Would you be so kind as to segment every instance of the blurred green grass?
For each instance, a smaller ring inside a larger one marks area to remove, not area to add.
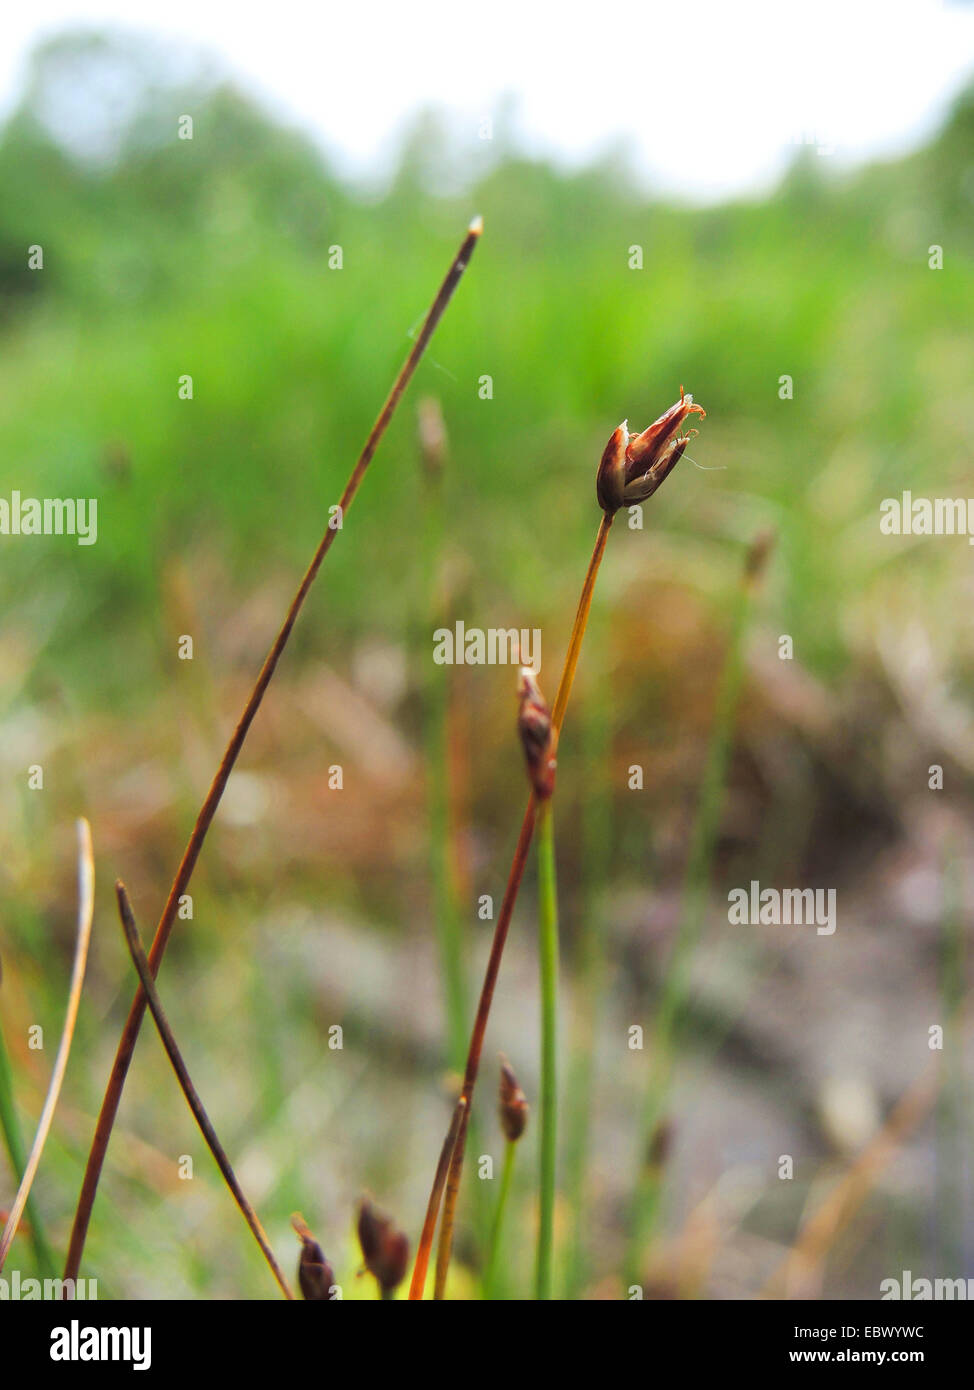
[[[201,103],[178,91],[156,98],[115,166],[80,167],[46,141],[30,105],[9,120],[0,145],[4,357],[0,429],[8,476],[26,494],[99,496],[100,542],[89,551],[50,541],[22,548],[1,581],[35,593],[77,584],[87,605],[59,636],[59,660],[84,649],[109,612],[116,628],[143,627],[164,556],[201,544],[220,553],[242,581],[257,569],[291,573],[309,551],[459,232],[474,209],[487,219],[476,268],[443,326],[418,386],[441,396],[452,438],[455,507],[450,524],[460,547],[476,545],[480,591],[517,608],[560,612],[593,520],[590,474],[607,432],[623,414],[641,426],[667,405],[682,379],[710,411],[697,451],[710,474],[690,469],[653,507],[652,526],[736,540],[750,512],[764,513],[785,532],[788,614],[813,668],[832,673],[848,655],[839,615],[845,596],[882,560],[853,538],[873,521],[881,495],[962,481],[970,435],[971,318],[974,305],[969,208],[971,105],[963,104],[935,145],[897,164],[835,178],[826,159],[803,151],[781,189],[770,200],[697,211],[638,201],[612,167],[569,176],[512,158],[485,174],[462,199],[429,198],[409,161],[383,201],[358,203],[298,135],[277,129],[241,95],[218,88]],[[410,415],[403,412],[329,578],[328,620],[400,629],[421,595],[413,551],[421,520]],[[128,698],[114,662],[101,668],[93,699]],[[362,584],[359,555],[383,554],[391,582]],[[175,140],[175,120],[185,104],[195,109],[195,139]],[[45,270],[26,270],[27,245],[44,245]],[[945,245],[945,270],[927,269],[927,245]],[[176,399],[180,374],[193,375],[194,401]],[[327,247],[342,246],[344,269],[327,269]],[[631,244],[643,246],[644,270],[627,268]],[[778,399],[780,375],[794,378],[794,400]],[[478,399],[478,379],[493,378],[493,400]],[[163,678],[159,659],[143,674]]]

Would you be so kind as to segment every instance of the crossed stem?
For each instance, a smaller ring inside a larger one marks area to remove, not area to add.
[[[230,776],[301,609],[323,561],[340,529],[330,523],[314,554],[261,669],[239,721],[233,733],[196,820],[148,952],[148,961],[153,978],[157,975],[175,921],[179,902],[187,887]],[[77,1278],[103,1164],[147,1003],[141,984],[132,1003],[121,1037],[98,1118],[75,1215],[65,1269],[65,1280]],[[478,217],[471,225],[443,281],[412,348],[396,378],[342,494],[339,515],[344,518],[404,392],[462,276],[483,229]]]

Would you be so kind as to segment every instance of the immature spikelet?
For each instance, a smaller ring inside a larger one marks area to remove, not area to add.
[[[408,1239],[389,1217],[377,1211],[369,1198],[365,1196],[360,1203],[358,1222],[358,1235],[366,1267],[376,1279],[384,1297],[389,1297],[404,1277],[408,1261],[409,1248]]]
[[[745,582],[754,587],[760,584],[776,541],[776,532],[770,528],[761,531],[753,539],[745,556]]]
[[[656,1124],[648,1141],[645,1158],[646,1164],[650,1169],[658,1171],[665,1167],[671,1154],[673,1141],[673,1127],[671,1121],[667,1118],[663,1118]]]
[[[597,476],[597,495],[600,506],[611,515],[624,505],[632,505],[644,501],[656,491],[682,456],[695,430],[681,434],[680,430],[690,414],[696,413],[703,417],[706,412],[680,387],[680,399],[643,432],[631,437],[625,420],[612,434],[601,459]]]
[[[333,1270],[299,1212],[292,1215],[292,1225],[302,1242],[302,1249],[298,1267],[298,1281],[304,1299],[308,1301],[332,1301],[332,1291],[335,1286]]]
[[[447,437],[445,424],[439,400],[435,397],[422,397],[418,405],[418,431],[421,455],[425,469],[431,478],[437,478],[441,475],[446,461],[447,447]]]
[[[518,728],[524,750],[529,778],[539,801],[551,797],[554,787],[556,765],[553,756],[551,719],[548,707],[541,692],[536,678],[530,668],[522,667],[520,672]]]
[[[502,1057],[499,1092],[499,1114],[502,1127],[508,1141],[516,1142],[524,1132],[529,1114],[529,1107],[524,1093],[519,1084],[515,1075],[506,1058]]]

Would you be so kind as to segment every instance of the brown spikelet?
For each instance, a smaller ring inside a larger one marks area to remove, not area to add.
[[[553,756],[553,739],[550,713],[534,674],[529,667],[521,667],[518,692],[519,698],[518,729],[524,750],[529,778],[538,800],[547,800],[553,793],[555,777],[555,762]]]
[[[408,1238],[389,1217],[376,1210],[369,1197],[364,1197],[360,1203],[358,1222],[358,1235],[366,1268],[376,1278],[384,1298],[390,1297],[405,1275],[409,1252]]]
[[[597,499],[608,517],[624,505],[633,505],[646,500],[658,489],[682,456],[695,430],[679,433],[691,413],[703,417],[706,412],[680,387],[680,399],[643,432],[630,437],[626,420],[619,425],[610,438],[600,462],[597,474]]]
[[[508,1141],[516,1142],[524,1132],[529,1114],[529,1107],[524,1093],[519,1084],[515,1075],[506,1058],[502,1057],[499,1093],[499,1113],[502,1127]]]
[[[296,1213],[291,1217],[292,1225],[303,1244],[298,1267],[298,1280],[302,1295],[306,1301],[331,1301],[335,1282],[333,1270],[300,1213]]]
[[[648,1142],[645,1156],[647,1167],[652,1169],[659,1170],[665,1167],[671,1154],[673,1139],[673,1127],[671,1122],[664,1118],[659,1121],[653,1130]]]

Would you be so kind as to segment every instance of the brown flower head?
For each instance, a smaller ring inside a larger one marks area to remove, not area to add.
[[[389,1297],[405,1276],[409,1250],[408,1238],[394,1223],[390,1218],[377,1211],[369,1198],[365,1196],[360,1203],[358,1223],[358,1235],[366,1267],[376,1279],[384,1297]]]
[[[335,1286],[334,1273],[320,1246],[316,1241],[300,1214],[296,1213],[292,1216],[292,1225],[303,1243],[298,1269],[298,1281],[304,1299],[308,1301],[331,1301],[332,1291]]]
[[[631,437],[625,420],[612,434],[601,459],[597,477],[597,498],[602,509],[611,514],[624,505],[630,505],[644,501],[656,491],[682,456],[695,430],[680,434],[681,428],[690,414],[696,413],[703,417],[706,412],[680,387],[680,399],[642,433]]]
[[[524,1132],[529,1114],[529,1107],[524,1093],[517,1081],[515,1074],[506,1059],[502,1057],[499,1093],[499,1112],[502,1128],[508,1141],[516,1142]]]
[[[519,701],[518,728],[525,754],[529,777],[536,795],[541,801],[549,798],[553,792],[556,766],[552,753],[552,734],[550,714],[534,673],[527,667],[521,667],[518,690]]]

